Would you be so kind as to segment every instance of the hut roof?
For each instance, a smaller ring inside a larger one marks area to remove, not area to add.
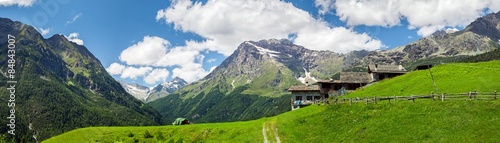
[[[370,83],[372,80],[372,78],[369,73],[363,72],[341,72],[340,75],[340,82],[345,83]]]
[[[320,90],[318,85],[314,85],[306,86],[303,85],[299,86],[292,86],[287,90],[291,92],[294,91],[318,91]]]
[[[369,65],[368,66],[368,72],[371,73],[373,72],[378,73],[406,73],[407,71],[403,66],[399,65],[383,65],[371,64]]]

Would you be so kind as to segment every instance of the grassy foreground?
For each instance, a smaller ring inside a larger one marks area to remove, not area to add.
[[[351,105],[347,104],[320,106],[314,105],[272,117],[264,118],[257,120],[241,122],[201,124],[178,126],[124,127],[93,127],[74,130],[44,141],[49,143],[70,142],[196,142],[263,142],[266,138],[270,143],[279,140],[283,142],[496,142],[500,140],[500,99],[494,100],[475,100],[469,101],[465,100],[433,101],[429,99],[422,99],[414,103],[410,101],[392,102],[382,102],[367,105],[360,103]],[[482,63],[441,65],[432,69],[435,79],[440,91],[449,93],[466,92],[476,89],[480,91],[491,92],[500,88],[500,61]],[[429,94],[434,88],[428,71],[417,71],[389,80],[383,81],[347,95],[347,97],[353,97],[395,95]]]

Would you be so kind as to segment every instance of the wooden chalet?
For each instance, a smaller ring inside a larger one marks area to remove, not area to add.
[[[351,91],[355,90],[364,86],[370,83],[385,79],[390,78],[404,74],[407,72],[403,66],[399,65],[383,65],[369,64],[368,67],[368,72],[340,72],[340,80],[320,80],[313,82],[309,82],[310,78],[304,82],[302,82],[306,85],[298,86],[293,86],[288,89],[289,92],[292,92],[292,110],[315,103],[319,103],[319,101],[327,102],[327,99],[332,96],[338,96],[346,94]],[[312,83],[315,85],[308,85]]]
[[[381,80],[398,76],[406,73],[408,71],[401,65],[383,65],[371,64],[369,65],[368,66],[368,73],[372,76],[373,82]]]
[[[302,85],[300,86],[292,86],[287,90],[290,92],[292,92],[292,110],[305,106],[309,105],[313,103],[318,100],[321,100],[320,89],[318,85]]]
[[[342,95],[350,91],[352,91],[364,86],[372,82],[373,81],[371,75],[367,73],[363,72],[341,72],[340,75],[340,80],[324,80],[318,81],[318,83],[320,87],[320,94],[326,98],[336,95]]]

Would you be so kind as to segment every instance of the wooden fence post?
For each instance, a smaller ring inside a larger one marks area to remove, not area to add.
[[[415,99],[413,95],[409,98],[411,98],[413,103],[415,103]]]
[[[431,95],[432,101],[435,101],[433,91],[431,91]]]
[[[494,100],[496,100],[497,91],[495,91],[494,94]]]
[[[445,96],[443,92],[441,99],[442,97],[442,102],[444,102]]]
[[[468,94],[469,96],[469,100],[472,100],[471,90]]]
[[[390,97],[385,98],[389,101],[389,104],[391,100]]]
[[[373,98],[375,105],[377,103],[377,99],[375,95],[374,98],[374,100]]]
[[[478,98],[477,97],[477,90],[475,88],[474,93],[474,99]]]
[[[397,96],[394,95],[394,103],[398,102],[397,101]]]

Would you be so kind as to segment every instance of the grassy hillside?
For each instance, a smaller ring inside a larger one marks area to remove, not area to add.
[[[437,86],[440,93],[456,93],[467,92],[476,90],[479,92],[492,92],[496,90],[500,91],[500,75],[500,61],[489,61],[491,62],[471,63],[456,63],[439,65],[430,69],[433,75]],[[428,69],[409,73],[392,79],[388,79],[356,91],[347,95],[346,97],[384,96],[391,96],[396,95],[400,96],[417,95],[430,94],[431,91],[435,91],[434,85]]]
[[[500,140],[500,102],[496,101],[456,101],[442,102],[429,100],[412,104],[403,103],[393,104],[386,103],[363,105],[365,104],[319,106],[315,105],[290,112],[274,117],[244,122],[201,124],[177,126],[131,127],[94,127],[75,130],[50,139],[43,142],[51,143],[66,142],[70,141],[75,142],[205,142],[263,142],[265,133],[268,140],[276,141],[274,133],[276,131],[281,142],[390,142],[394,141],[415,142],[492,142]],[[266,132],[262,133],[264,128]]]
[[[314,105],[272,117],[243,122],[200,124],[177,126],[125,127],[94,127],[75,130],[45,141],[49,143],[54,142],[66,142],[70,141],[79,142],[263,142],[265,138],[272,143],[278,139],[282,142],[430,142],[494,142],[500,140],[500,99],[494,100],[479,100],[465,101],[449,100],[444,102],[423,99],[413,103],[409,101],[403,101],[395,103],[382,102],[366,105],[362,103],[350,105],[348,104],[320,106]],[[500,61],[494,61],[481,63],[440,65],[432,69],[437,84],[442,92],[464,92],[476,89],[480,91],[492,91],[500,88],[499,77],[494,77],[500,73]],[[396,95],[427,94],[434,89],[428,71],[416,71],[390,80],[386,80],[350,94],[345,97],[380,96],[396,93]]]

